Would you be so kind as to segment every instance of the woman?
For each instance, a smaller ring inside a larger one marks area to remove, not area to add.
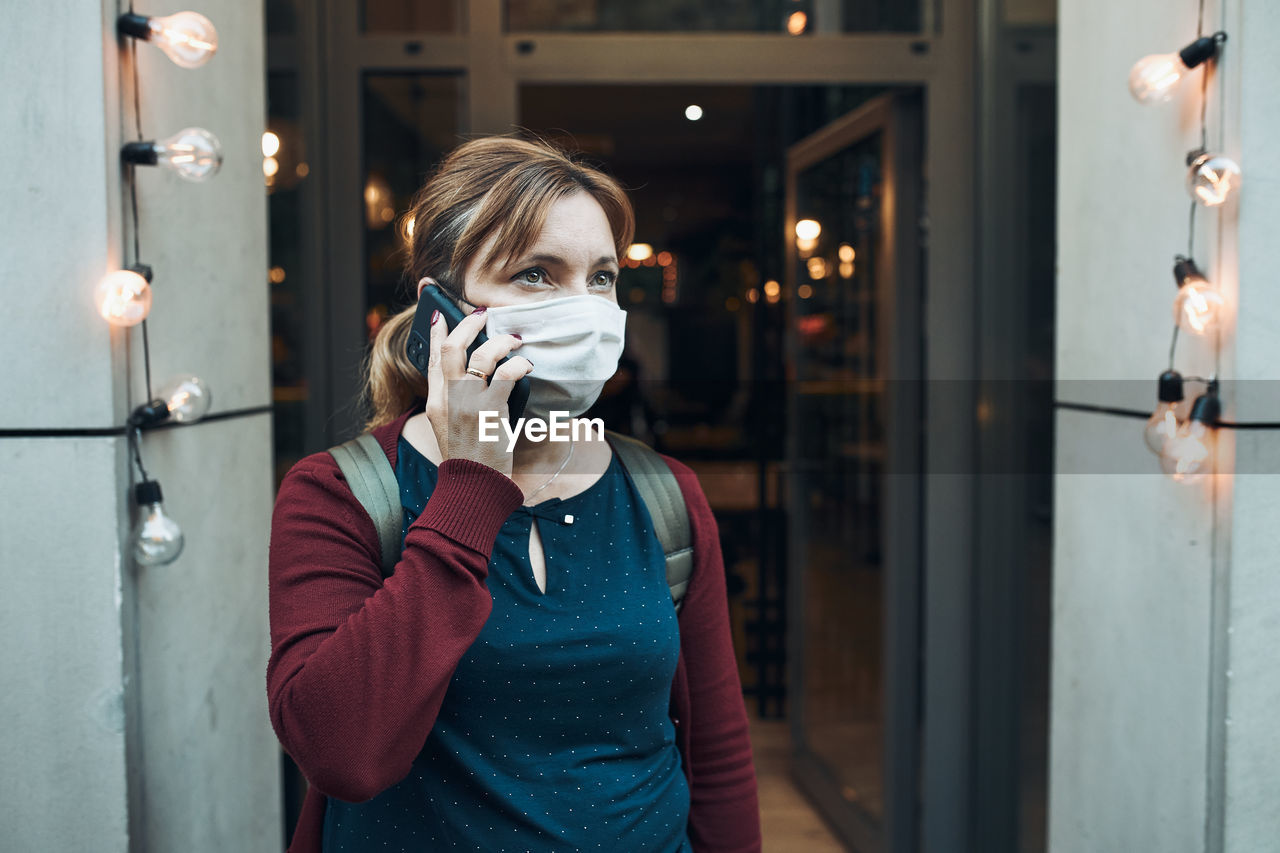
[[[525,417],[584,413],[617,365],[625,325],[615,292],[619,256],[631,242],[634,216],[615,181],[545,145],[504,137],[466,142],[449,156],[416,197],[409,273],[419,290],[436,283],[469,313],[452,331],[433,313],[427,378],[404,355],[415,307],[389,320],[375,340],[367,381],[374,412],[370,426],[396,472],[404,508],[403,553],[391,576],[382,580],[377,532],[326,452],[305,458],[284,478],[273,515],[270,563],[271,656],[267,675],[270,716],[280,740],[311,783],[291,850],[493,850],[749,851],[761,848],[756,786],[743,700],[729,633],[724,570],[713,516],[691,470],[668,458],[688,507],[696,562],[677,618],[665,580],[663,555],[646,510],[607,443],[579,437],[569,441],[480,441],[481,418],[508,415],[507,398],[516,379],[531,380]],[[490,339],[468,357],[467,348],[483,328]]]

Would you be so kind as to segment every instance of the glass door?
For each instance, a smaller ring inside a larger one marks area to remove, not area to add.
[[[851,848],[858,851],[904,851],[914,849],[919,729],[920,494],[922,305],[919,228],[921,145],[919,98],[911,94],[879,97],[791,147],[787,163],[789,416],[789,529],[790,674],[793,700],[792,731],[797,778]]]

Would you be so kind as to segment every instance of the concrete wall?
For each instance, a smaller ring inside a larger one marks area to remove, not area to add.
[[[92,289],[104,273],[132,260],[132,229],[118,156],[121,143],[135,138],[132,69],[113,32],[125,0],[22,0],[0,38],[0,124],[8,141],[0,172],[7,191],[0,201],[0,267],[8,310],[0,314],[0,502],[0,563],[9,588],[0,599],[0,714],[6,721],[0,745],[0,832],[5,850],[280,850],[279,752],[265,711],[264,676],[267,655],[266,548],[272,493],[270,419],[266,214],[259,145],[264,121],[262,0],[204,0],[194,6],[219,27],[220,53],[203,69],[182,70],[149,45],[137,48],[143,137],[153,140],[190,124],[209,128],[224,144],[225,167],[210,183],[197,186],[151,168],[138,171],[141,258],[155,268],[153,309],[148,323],[154,384],[185,371],[204,377],[213,391],[215,418],[192,426],[148,432],[142,442],[144,463],[164,487],[166,509],[182,524],[188,544],[178,561],[166,567],[136,569],[127,550],[135,479],[120,426],[146,395],[140,330],[112,330],[95,312]]]
[[[1225,474],[1189,488],[1165,478],[1142,442],[1140,418],[1063,408],[1058,409],[1049,841],[1052,853],[1273,850],[1280,835],[1280,741],[1273,721],[1280,694],[1274,651],[1280,646],[1280,588],[1274,568],[1277,538],[1274,514],[1280,499],[1280,439],[1275,430],[1222,431],[1219,464]],[[1150,412],[1155,402],[1155,378],[1167,363],[1171,320],[1173,254],[1186,251],[1188,202],[1182,158],[1199,143],[1199,73],[1166,106],[1139,106],[1127,93],[1128,70],[1142,55],[1174,51],[1196,36],[1196,3],[1170,4],[1157,0],[1075,0],[1060,5],[1058,399],[1063,402]],[[1176,366],[1186,375],[1207,375],[1219,367],[1227,420],[1280,422],[1274,379],[1280,371],[1280,294],[1273,286],[1274,223],[1280,210],[1277,92],[1279,13],[1267,0],[1207,0],[1205,31],[1227,29],[1231,39],[1209,87],[1209,144],[1241,161],[1246,181],[1237,206],[1198,215],[1195,258],[1238,304],[1239,320],[1216,341],[1180,336]]]

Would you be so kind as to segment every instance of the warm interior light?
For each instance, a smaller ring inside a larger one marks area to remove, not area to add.
[[[270,131],[265,131],[262,137],[262,151],[264,157],[273,157],[280,151],[280,139],[276,134]]]
[[[764,285],[763,289],[766,297],[771,301],[776,301],[776,300],[780,293],[780,286],[778,282],[774,280],[769,280]]]
[[[802,219],[797,222],[794,227],[795,234],[798,240],[816,240],[821,233],[821,225],[818,221],[811,219]]]
[[[802,299],[807,299],[811,297],[813,293],[813,287],[807,284],[802,284],[797,289],[797,296]]]
[[[852,246],[846,243],[839,246],[838,253],[839,260],[843,263],[850,263],[854,261],[856,257],[856,251]]]
[[[839,274],[841,278],[848,279],[854,277],[855,265],[851,262],[841,262],[839,266]]]
[[[266,177],[273,177],[279,172],[279,163],[276,158],[268,156],[263,160],[263,172]]]
[[[753,304],[759,301],[759,291],[755,288],[750,288],[746,293],[746,297],[748,302]]]
[[[395,211],[392,203],[394,195],[391,185],[383,176],[372,173],[369,177],[364,189],[364,197],[366,208],[366,226],[372,230],[384,228],[395,219]]]
[[[270,268],[269,273],[269,282],[277,284],[284,282],[286,278],[286,273],[284,267],[276,265]]]
[[[627,257],[631,260],[637,262],[642,262],[647,259],[652,257],[654,253],[652,245],[647,243],[632,243],[627,250]]]
[[[827,271],[826,263],[824,259],[820,257],[812,257],[807,262],[807,268],[810,278],[816,280],[820,280],[826,277]]]
[[[798,36],[804,33],[807,27],[807,14],[801,11],[797,11],[790,14],[787,20],[787,30],[789,34]]]
[[[696,104],[692,104],[687,106],[684,112],[686,118],[690,121],[697,121],[701,119],[704,113],[702,108]]]

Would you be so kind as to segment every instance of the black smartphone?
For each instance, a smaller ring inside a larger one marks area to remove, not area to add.
[[[436,285],[428,284],[423,288],[406,348],[406,355],[424,377],[428,376],[428,368],[430,348],[430,331],[432,308],[439,310],[445,321],[448,330],[452,331],[464,316],[452,299]],[[513,428],[523,412],[529,396],[529,380],[527,376],[517,380],[508,399],[508,421]],[[467,350],[468,359],[480,345],[489,340],[482,330]],[[503,358],[498,363],[499,367],[509,358]]]

